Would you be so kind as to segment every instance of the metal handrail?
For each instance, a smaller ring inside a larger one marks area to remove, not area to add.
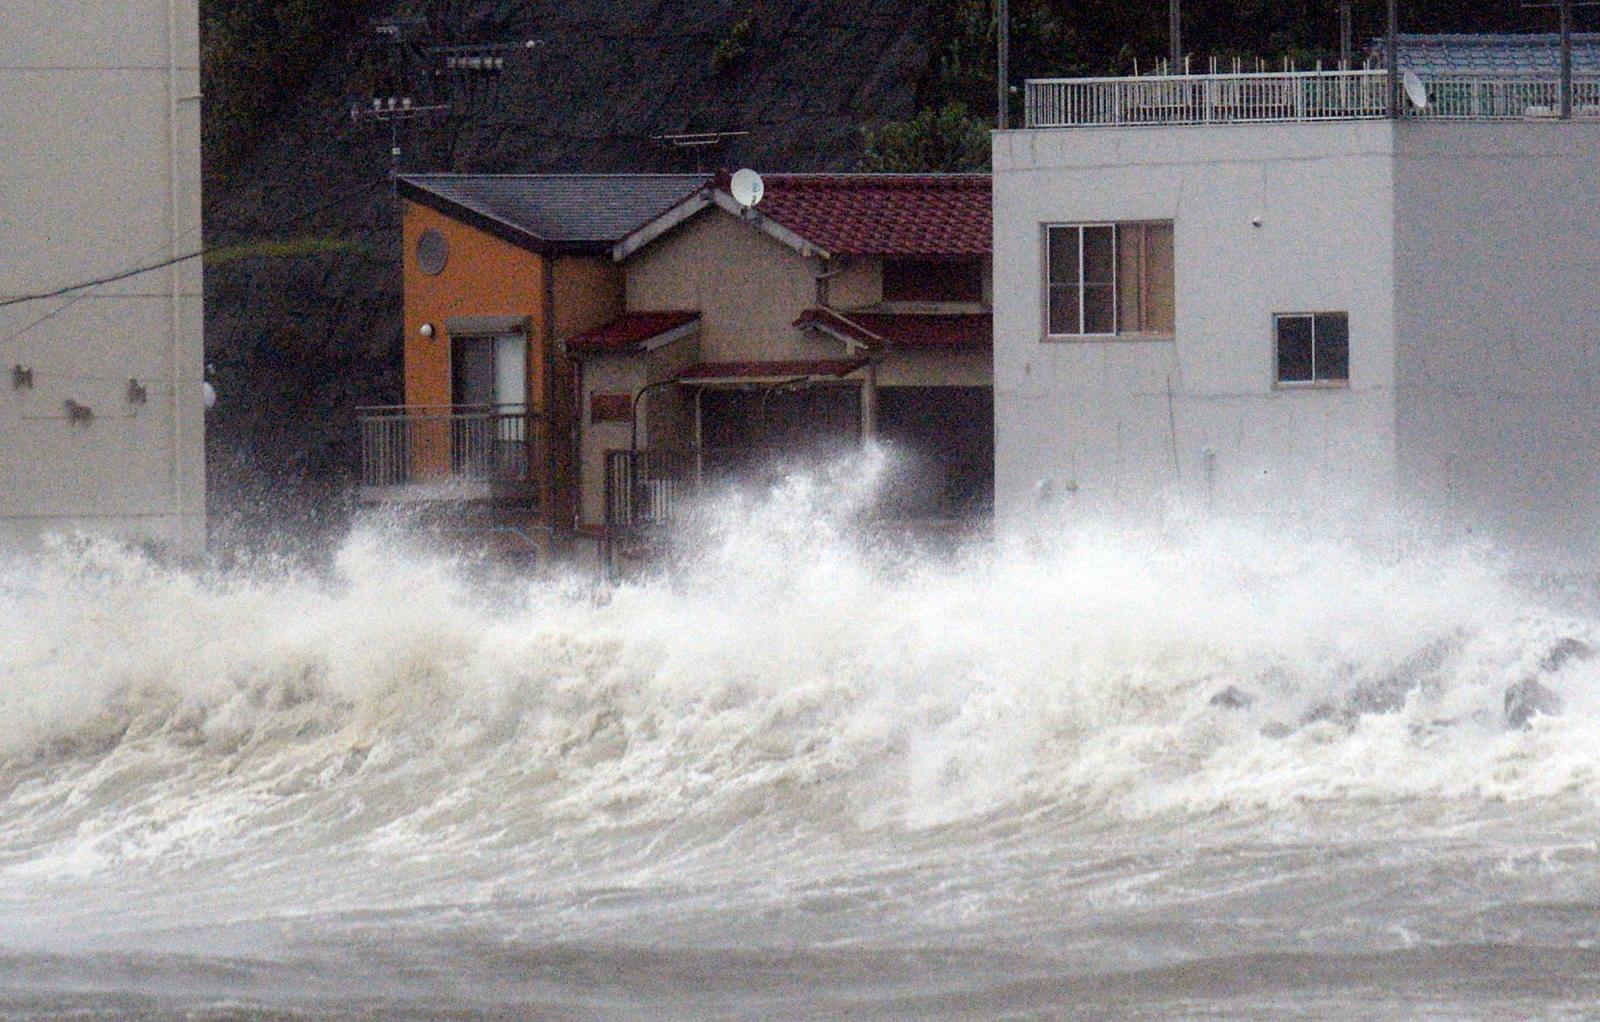
[[[547,428],[545,417],[520,405],[438,406],[376,406],[357,409],[362,455],[361,481],[364,487],[383,488],[422,483],[524,483],[532,481],[539,468]]]
[[[1389,117],[1390,80],[1386,70],[1360,69],[1028,80],[1025,92],[1026,125],[1030,128],[1282,122],[1377,119]],[[1544,73],[1527,72],[1489,75],[1432,75],[1422,78],[1431,100],[1422,108],[1401,104],[1402,115],[1409,118],[1508,120],[1550,117],[1560,104],[1561,80]],[[1580,116],[1600,116],[1600,75],[1579,75],[1573,82],[1573,103]]]
[[[436,405],[381,405],[356,407],[357,419],[365,419],[402,416],[411,417],[419,415],[437,416],[442,415],[453,416],[499,414],[514,414],[536,419],[543,419],[543,413],[530,411],[523,404],[489,404],[471,405],[440,404]]]

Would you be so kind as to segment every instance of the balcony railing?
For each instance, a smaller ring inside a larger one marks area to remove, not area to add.
[[[496,486],[520,491],[534,483],[543,467],[544,419],[519,405],[489,406],[393,406],[358,409],[362,456],[362,486],[368,497],[434,494],[441,496],[490,496]]]
[[[605,523],[609,530],[624,530],[669,522],[681,508],[684,501],[695,493],[703,483],[706,457],[701,451],[690,448],[651,448],[634,451],[610,449],[605,456]]]
[[[1389,79],[1385,70],[1354,70],[1029,80],[1025,86],[1026,125],[1030,128],[1212,124],[1379,119],[1389,114]],[[1423,108],[1402,100],[1400,110],[1405,117],[1455,119],[1500,120],[1553,117],[1560,109],[1560,81],[1542,76],[1440,76],[1423,80],[1430,100]],[[1573,82],[1574,116],[1600,116],[1600,75],[1580,75]]]

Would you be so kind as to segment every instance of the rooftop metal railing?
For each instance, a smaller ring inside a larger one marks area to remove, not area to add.
[[[519,405],[488,406],[389,406],[358,409],[362,457],[362,486],[370,488],[398,487],[411,484],[486,483],[516,483],[532,481],[539,467],[544,433],[544,419]]]
[[[1561,86],[1559,80],[1540,76],[1508,76],[1491,78],[1478,76],[1436,76],[1425,81],[1429,102],[1424,109],[1407,108],[1407,115],[1448,119],[1493,120],[1545,119],[1558,117],[1561,108]],[[1572,91],[1573,116],[1577,118],[1592,119],[1600,116],[1600,75],[1574,76]]]
[[[1389,78],[1385,70],[1364,69],[1029,80],[1025,92],[1025,124],[1030,128],[1251,123],[1375,119],[1390,116]],[[1553,117],[1560,108],[1560,81],[1552,77],[1524,75],[1520,76],[1435,76],[1423,80],[1430,102],[1420,108],[1402,99],[1399,108],[1403,117],[1494,120]],[[1580,75],[1573,82],[1574,116],[1600,116],[1600,75]]]

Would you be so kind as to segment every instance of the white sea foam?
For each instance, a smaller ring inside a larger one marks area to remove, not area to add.
[[[470,567],[425,555],[374,528],[353,533],[328,576],[281,569],[199,575],[164,568],[105,542],[66,542],[0,580],[0,897],[14,901],[142,876],[213,885],[215,911],[260,911],[220,893],[296,882],[281,911],[313,911],[349,898],[368,906],[469,902],[611,879],[637,886],[682,882],[713,858],[723,880],[805,859],[862,857],[890,869],[895,846],[986,848],[993,834],[1136,825],[1237,827],[1261,836],[1283,826],[1457,827],[1492,810],[1600,816],[1600,659],[1542,663],[1563,639],[1600,645],[1596,622],[1528,594],[1484,551],[1409,544],[1406,550],[1191,518],[1140,528],[1071,520],[935,557],[899,552],[856,525],[872,472],[792,479],[761,499],[727,499],[687,525],[671,570],[608,588],[571,576],[485,587]],[[1504,719],[1505,689],[1532,675],[1562,698],[1563,711],[1512,729]],[[1213,705],[1229,685],[1251,699],[1247,707]]]

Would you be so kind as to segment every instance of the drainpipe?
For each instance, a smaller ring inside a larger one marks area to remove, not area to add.
[[[558,419],[555,401],[555,319],[554,278],[558,270],[559,256],[552,254],[541,258],[544,281],[542,300],[542,383],[540,396],[544,438],[543,464],[544,480],[541,490],[541,514],[544,524],[553,527],[556,523],[557,480],[556,476],[558,440],[557,433]]]
[[[174,502],[174,525],[181,533],[187,511],[185,471],[183,461],[183,417],[186,411],[183,378],[181,292],[181,266],[175,260],[170,268],[170,310],[169,317],[171,360],[170,368],[173,406],[172,431],[172,498]],[[180,215],[178,133],[178,33],[177,0],[167,0],[168,107],[168,193],[169,259],[177,260],[180,234],[178,220]]]

